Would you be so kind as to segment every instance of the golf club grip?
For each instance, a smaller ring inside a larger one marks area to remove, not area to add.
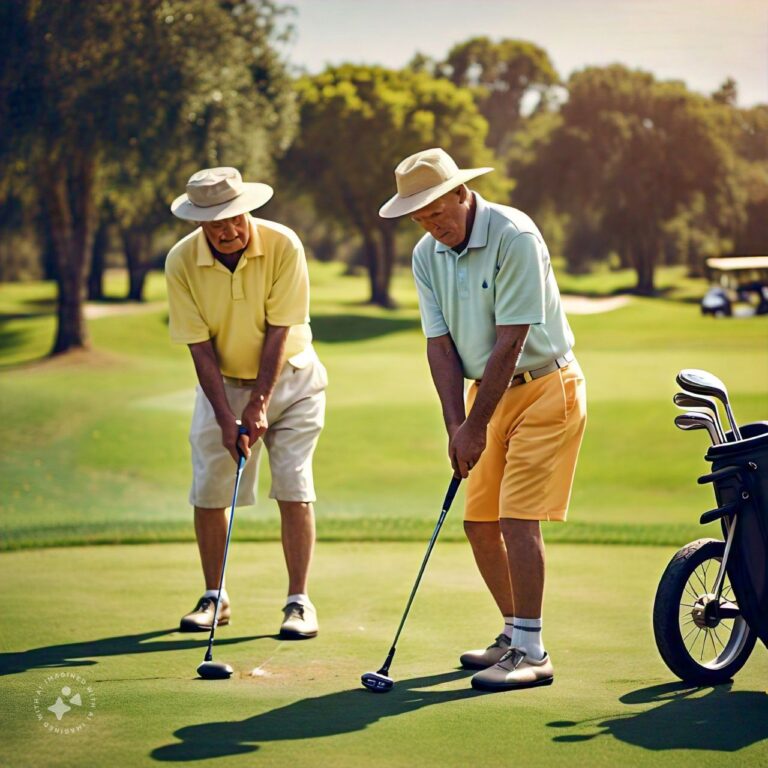
[[[236,443],[236,449],[239,456],[238,465],[240,469],[244,464],[246,460],[246,457],[240,446],[239,437],[243,435],[250,435],[248,430],[239,420],[236,422],[238,425],[238,439]]]
[[[444,500],[442,509],[447,512],[449,510],[460,485],[462,479],[461,477],[453,476],[451,480]]]

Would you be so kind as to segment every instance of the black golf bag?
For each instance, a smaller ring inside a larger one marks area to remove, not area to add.
[[[726,539],[728,525],[736,525],[727,564],[727,571],[741,612],[753,633],[768,647],[768,422],[757,422],[741,426],[742,440],[737,442],[727,442],[709,447],[705,458],[712,463],[712,473],[699,478],[699,483],[713,483],[718,507],[701,515],[701,523],[707,523],[721,518]]]

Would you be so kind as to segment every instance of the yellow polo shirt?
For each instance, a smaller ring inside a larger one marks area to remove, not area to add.
[[[168,290],[170,335],[173,342],[189,344],[212,340],[222,374],[229,377],[251,379],[257,378],[267,323],[277,326],[290,326],[285,356],[298,367],[303,367],[305,354],[312,340],[309,324],[309,279],[303,247],[294,231],[279,224],[249,216],[250,232],[249,242],[233,273],[214,258],[202,229],[197,229],[177,243],[167,255],[165,271]]]

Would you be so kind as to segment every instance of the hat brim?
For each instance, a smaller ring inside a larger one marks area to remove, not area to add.
[[[270,200],[274,193],[273,188],[266,184],[260,183],[243,183],[243,190],[238,196],[223,204],[207,207],[200,207],[191,202],[186,193],[175,199],[171,205],[171,212],[177,217],[186,221],[203,222],[225,219],[240,215],[260,207]]]
[[[496,169],[489,167],[461,169],[454,176],[438,185],[409,196],[401,196],[397,193],[379,208],[379,216],[383,218],[396,218],[413,213],[424,207],[446,193],[472,179],[490,172]]]

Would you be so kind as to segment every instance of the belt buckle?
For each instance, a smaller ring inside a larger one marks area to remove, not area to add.
[[[530,371],[526,371],[521,374],[523,379],[524,383],[528,383],[532,381],[533,380],[533,376],[532,376]]]

